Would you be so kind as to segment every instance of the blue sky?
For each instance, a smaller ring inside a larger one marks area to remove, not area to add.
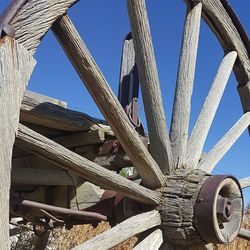
[[[93,0],[82,0],[69,11],[69,15],[73,21],[114,92],[117,94],[122,43],[125,36],[130,30],[125,0],[111,0],[107,1]],[[35,56],[38,62],[29,85],[29,89],[47,95],[67,101],[70,108],[84,112],[96,117],[103,117],[77,75],[51,32],[47,33]],[[179,55],[185,11],[185,5],[182,1],[148,0],[147,5],[160,80],[163,100],[167,121],[168,129],[170,124]],[[215,75],[217,69],[223,57],[223,52],[216,38],[203,21],[202,21],[200,36],[192,106],[190,129],[192,128]],[[232,126],[242,115],[242,109],[236,88],[237,83],[232,73],[207,139],[204,151],[209,151],[216,143]],[[248,133],[246,131],[214,170],[214,174],[232,174],[239,178],[250,176],[249,146],[250,142]],[[246,0],[231,0],[230,2],[236,11],[249,35],[250,32],[250,23],[249,12],[250,2]],[[141,102],[139,115],[145,125],[145,120],[143,107]],[[250,190],[245,190],[245,202],[250,202]],[[10,1],[0,0],[0,11]]]

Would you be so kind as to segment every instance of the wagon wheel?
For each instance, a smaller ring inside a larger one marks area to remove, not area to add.
[[[22,0],[14,2],[8,10],[1,17],[0,28],[2,35],[0,51],[1,97],[1,146],[1,214],[2,226],[0,232],[2,242],[8,242],[8,204],[11,164],[11,153],[16,133],[16,143],[21,147],[81,176],[102,187],[113,190],[142,204],[142,212],[131,217],[109,230],[79,246],[74,249],[94,249],[100,246],[104,249],[108,249],[136,234],[156,228],[134,249],[158,249],[162,243],[166,249],[171,248],[167,243],[176,246],[205,246],[208,242],[228,244],[238,235],[249,239],[249,231],[240,230],[242,218],[243,203],[241,189],[250,186],[249,177],[238,182],[233,176],[210,176],[211,171],[250,123],[249,103],[250,97],[249,77],[250,67],[248,54],[249,45],[244,33],[234,14],[227,5],[226,1],[211,0],[195,1],[187,1],[187,13],[185,23],[170,133],[168,136],[161,97],[159,82],[145,4],[144,0],[127,0],[134,45],[149,133],[151,152],[149,153],[139,137],[121,106],[69,18],[65,13],[77,0],[50,1],[46,0]],[[18,123],[18,111],[25,88],[35,64],[33,55],[46,32],[51,27],[74,67],[136,168],[142,180],[142,186],[105,169]],[[189,116],[201,14],[217,36],[226,54],[221,64],[190,137],[188,137]],[[200,159],[205,140],[236,58],[237,62],[234,68],[245,113],[239,120],[205,157]],[[3,249],[9,249],[7,243]]]

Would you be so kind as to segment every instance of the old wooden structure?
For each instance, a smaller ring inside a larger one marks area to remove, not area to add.
[[[237,235],[250,240],[250,232],[241,228],[243,209],[242,188],[250,187],[250,176],[239,181],[231,176],[221,176],[211,175],[211,171],[250,124],[250,48],[249,41],[237,17],[226,0],[186,0],[187,10],[184,28],[170,132],[166,129],[166,120],[162,104],[160,87],[147,14],[145,0],[126,0],[131,27],[131,32],[124,41],[121,70],[119,98],[115,96],[66,12],[78,0],[13,0],[0,17],[0,125],[0,211],[1,225],[0,229],[1,249],[9,249],[9,218],[22,217],[24,223],[32,222],[35,230],[38,234],[53,227],[65,225],[69,227],[75,224],[91,223],[95,224],[102,220],[108,220],[114,227],[74,249],[108,249],[134,235],[142,234],[141,242],[134,249],[166,249],[209,248],[209,243],[229,244]],[[107,122],[95,119],[85,114],[68,109],[66,103],[25,90],[36,63],[34,55],[48,29],[52,30],[77,72],[103,114]],[[188,136],[191,97],[193,87],[198,40],[201,17],[216,35],[225,54],[191,134]],[[204,144],[230,74],[233,69],[238,83],[238,90],[242,103],[244,114],[207,155],[202,153]],[[146,137],[136,114],[138,79],[141,87],[149,135]],[[134,166],[136,170],[136,174],[127,178],[118,173],[122,168]]]

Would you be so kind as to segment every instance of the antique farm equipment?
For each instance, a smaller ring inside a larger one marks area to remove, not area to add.
[[[75,248],[76,249],[108,249],[134,235],[140,234],[144,237],[134,249],[172,249],[176,247],[185,249],[194,247],[202,249],[208,248],[208,243],[218,243],[227,244],[233,241],[237,235],[250,240],[250,232],[241,228],[243,209],[242,188],[250,187],[250,176],[238,181],[235,177],[226,175],[211,175],[211,171],[250,124],[250,81],[249,40],[237,17],[226,0],[186,0],[187,8],[175,95],[170,133],[167,131],[156,64],[154,54],[146,8],[144,0],[127,0],[128,11],[132,32],[124,39],[118,99],[115,96],[66,12],[77,0],[50,1],[46,0],[14,0],[0,18],[0,103],[1,129],[0,142],[1,148],[0,203],[1,221],[0,236],[3,249],[9,249],[9,217],[23,217],[23,223],[32,222],[37,234],[55,227],[65,225],[69,228],[76,224],[90,223],[95,224],[102,220],[108,220],[114,227]],[[85,85],[103,114],[107,122],[98,120],[79,112],[68,109],[66,103],[25,90],[36,63],[33,56],[43,37],[50,27]],[[224,51],[225,55],[190,136],[188,134],[191,101],[201,16],[215,34]],[[244,114],[223,138],[206,155],[202,152],[205,141],[232,69],[238,82],[238,90],[242,103]],[[138,92],[139,82],[141,87],[149,135],[146,136],[137,113]],[[118,174],[122,168],[134,166],[138,174],[126,178]]]

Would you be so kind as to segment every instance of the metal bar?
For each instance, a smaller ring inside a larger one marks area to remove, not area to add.
[[[0,16],[0,38],[1,38],[5,35],[7,35],[13,38],[14,38],[15,34],[15,30],[12,28],[10,24],[13,19],[18,12],[24,5],[27,1],[28,0],[12,0],[12,1]]]

